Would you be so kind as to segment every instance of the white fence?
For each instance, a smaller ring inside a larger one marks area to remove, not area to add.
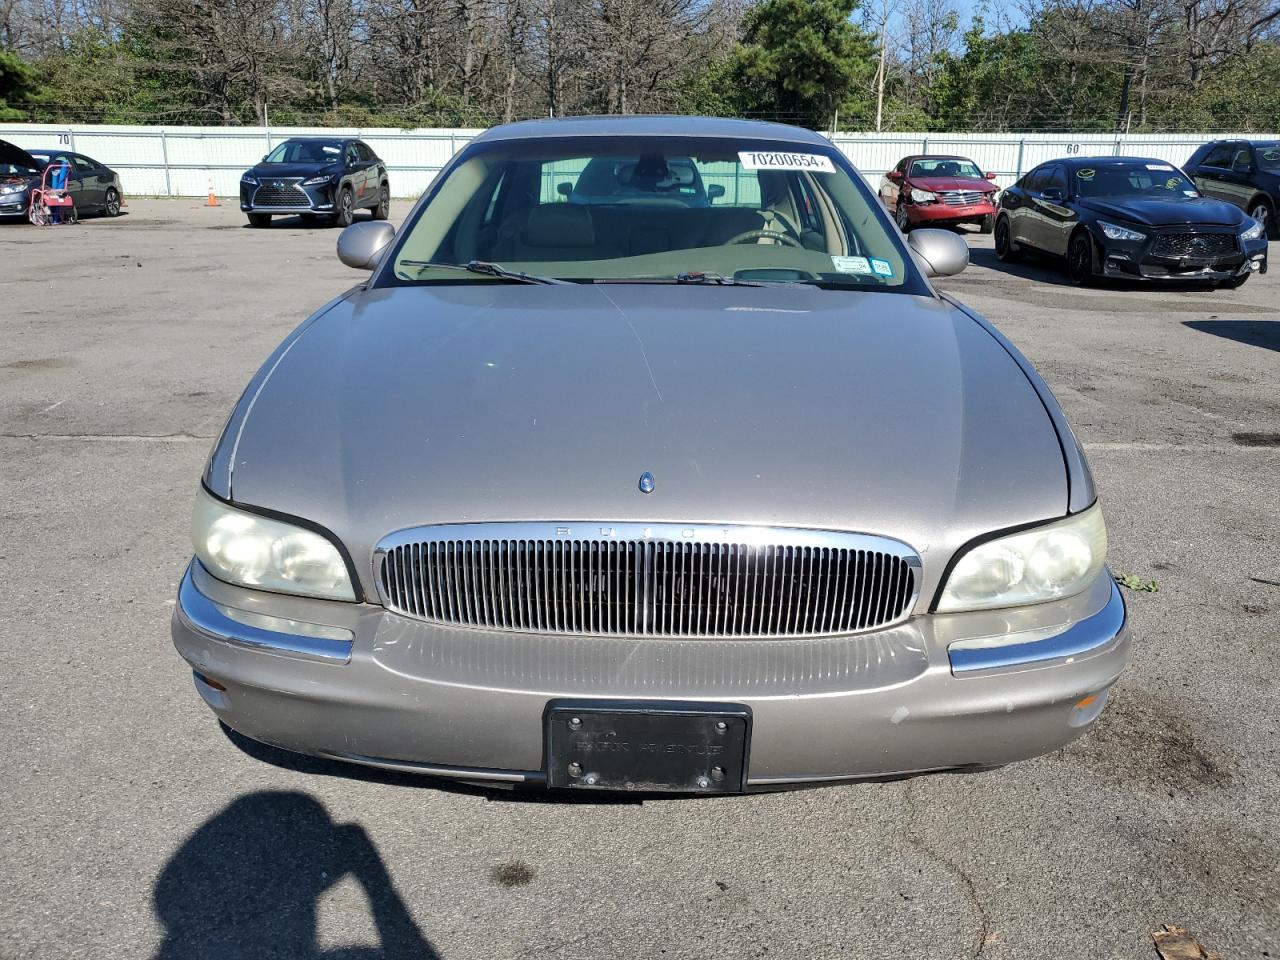
[[[451,156],[480,131],[464,129],[253,128],[245,127],[65,126],[0,123],[0,138],[28,149],[64,149],[82,153],[120,171],[126,192],[134,195],[203,196],[211,186],[221,197],[238,194],[240,174],[282,140],[299,135],[356,136],[367,142],[388,165],[393,192],[399,197],[418,197]],[[1224,134],[989,134],[837,133],[832,140],[873,185],[905,155],[928,152],[961,154],[998,175],[997,184],[1006,187],[1028,169],[1046,160],[1071,155],[1130,155],[1150,157],[1181,165],[1203,141],[1231,136]]]

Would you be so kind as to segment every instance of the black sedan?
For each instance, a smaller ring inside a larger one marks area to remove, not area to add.
[[[43,172],[50,164],[65,163],[67,167],[66,190],[73,198],[77,215],[97,213],[115,217],[121,212],[123,193],[119,176],[114,170],[82,154],[57,150],[28,151],[0,139],[0,218],[20,217],[25,219],[28,214],[31,189],[40,185]]]
[[[1267,244],[1264,226],[1229,203],[1205,197],[1179,168],[1160,160],[1118,157],[1060,159],[1041,164],[1002,193],[995,229],[996,255],[1007,262],[1028,249],[1063,258],[1072,284],[1086,284],[1099,277],[1205,281],[1228,287],[1240,287],[1252,273],[1267,271]]]
[[[389,217],[390,191],[386,166],[364,141],[352,139],[292,138],[279,144],[255,166],[241,177],[240,206],[253,227],[268,227],[274,214],[300,215],[305,219],[322,219],[343,228],[351,223],[356,209],[369,208],[375,220],[385,220]]]

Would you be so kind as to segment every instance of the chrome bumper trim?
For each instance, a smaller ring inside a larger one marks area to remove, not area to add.
[[[1113,645],[1123,633],[1126,623],[1126,606],[1118,587],[1112,582],[1109,600],[1099,612],[1076,623],[1058,635],[1031,642],[983,648],[947,649],[952,671],[955,676],[978,676],[990,671],[999,671],[1028,666],[1048,666],[1055,662],[1068,662],[1077,657],[1098,652]]]
[[[200,592],[193,582],[191,566],[187,568],[180,586],[176,613],[189,628],[210,639],[259,652],[285,657],[335,664],[345,664],[349,662],[354,641],[314,637],[270,630],[242,623],[226,615],[216,603]]]

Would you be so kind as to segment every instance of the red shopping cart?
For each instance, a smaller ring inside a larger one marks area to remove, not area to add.
[[[69,165],[65,160],[48,164],[42,173],[40,186],[32,189],[29,210],[29,218],[32,224],[44,226],[66,223],[76,223],[77,214],[73,198],[67,190],[66,186],[70,171]]]

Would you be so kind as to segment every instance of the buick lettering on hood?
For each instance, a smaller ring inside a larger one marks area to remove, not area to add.
[[[1062,747],[1094,723],[1129,655],[1125,607],[1106,566],[1107,534],[1090,469],[1055,399],[1028,361],[987,321],[935,289],[929,278],[959,273],[969,256],[957,234],[920,228],[904,240],[850,163],[822,137],[786,126],[707,118],[627,117],[521,122],[481,134],[446,166],[397,232],[388,222],[359,222],[339,235],[339,259],[372,275],[298,325],[253,376],[213,449],[194,500],[194,556],[182,580],[171,630],[200,695],[220,719],[246,737],[307,754],[501,787],[715,794],[1006,764]]]

